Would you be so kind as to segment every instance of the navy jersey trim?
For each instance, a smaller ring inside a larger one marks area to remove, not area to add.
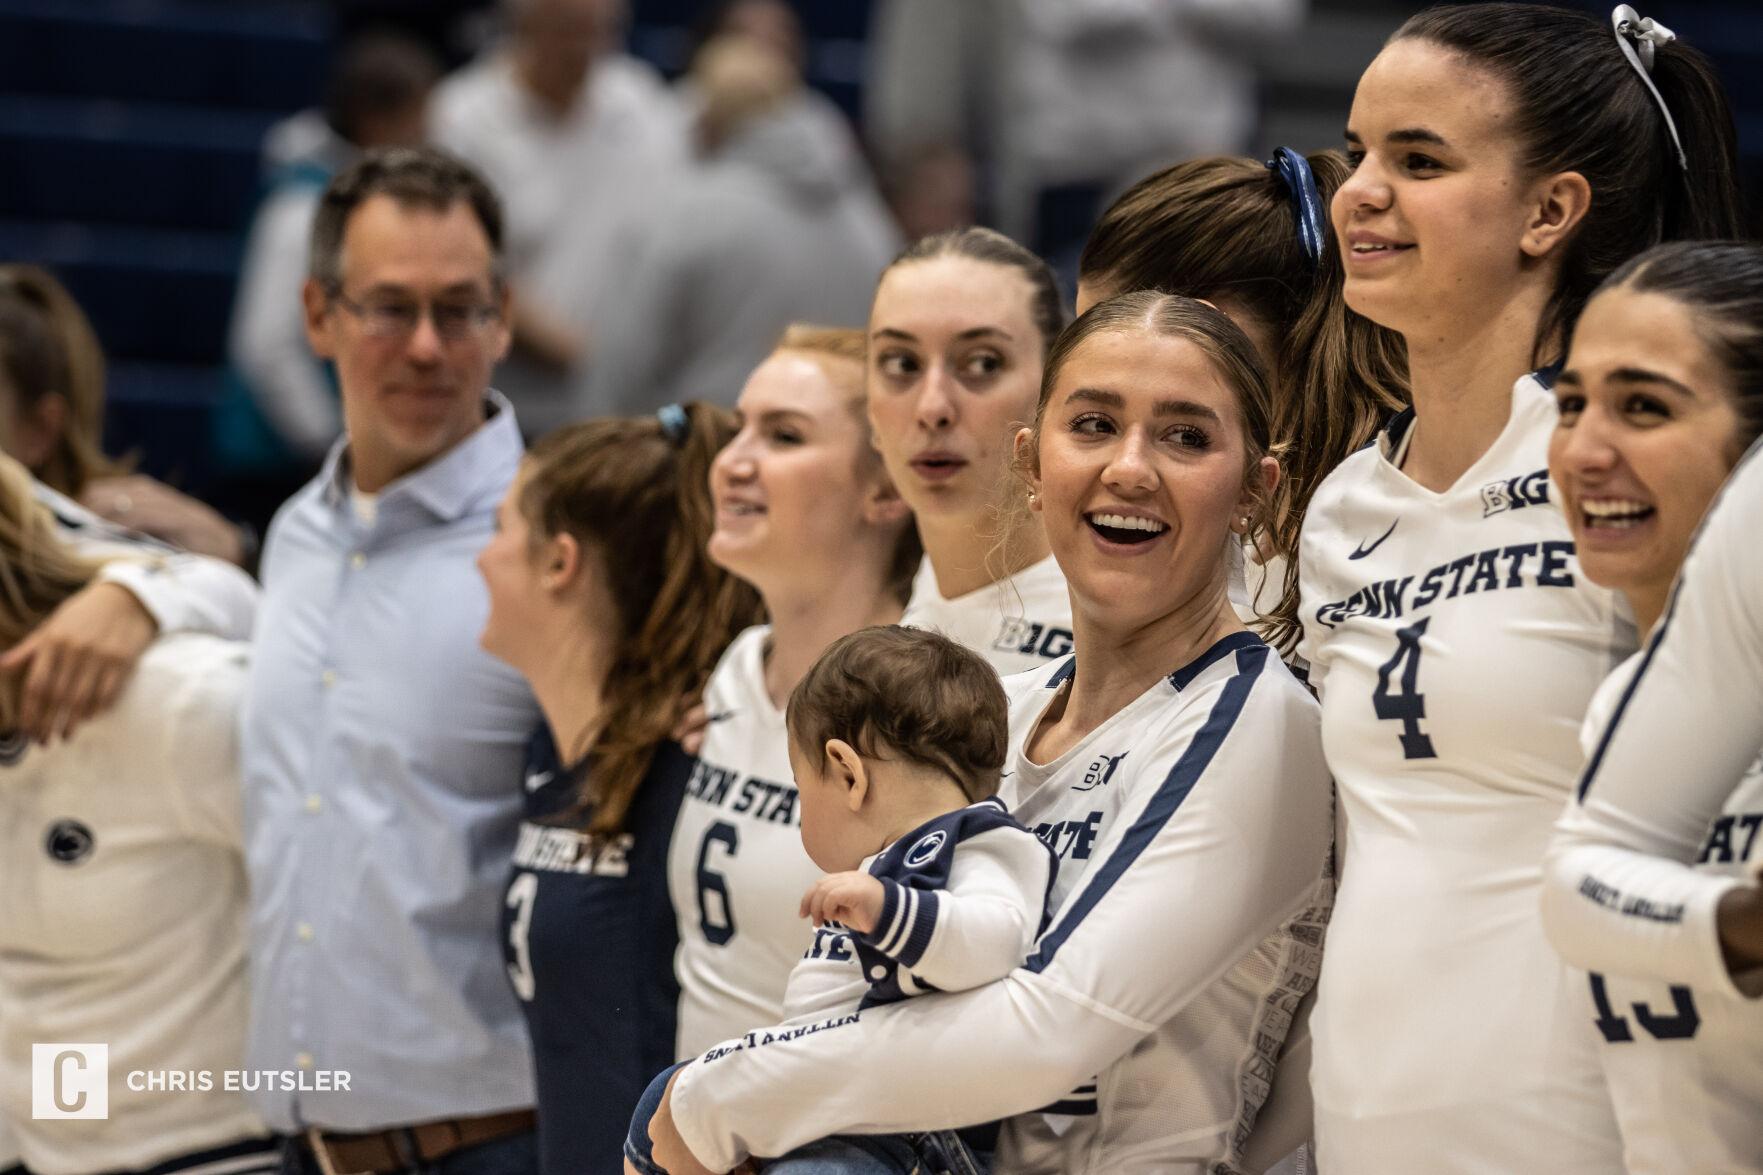
[[[1415,414],[1413,407],[1407,407],[1394,414],[1384,427],[1383,434],[1386,439],[1387,452],[1395,452],[1400,445],[1408,430],[1414,424]]]
[[[1216,642],[1191,662],[1170,674],[1168,679],[1178,692],[1187,688],[1201,673],[1229,655],[1241,650],[1266,645],[1256,633],[1244,631],[1229,635]]]
[[[1147,807],[1124,836],[1118,848],[1098,869],[1071,907],[1039,942],[1039,948],[1024,966],[1032,973],[1046,970],[1062,945],[1155,839],[1205,773],[1221,745],[1235,725],[1268,658],[1268,647],[1257,639],[1247,648],[1238,642],[1236,657],[1237,673],[1227,682],[1202,727],[1179,757]]]
[[[1045,684],[1043,688],[1050,689],[1056,689],[1075,676],[1075,655],[1067,658],[1065,662],[1059,666]]]
[[[1546,390],[1552,390],[1557,378],[1564,367],[1565,360],[1561,359],[1551,364],[1546,365],[1531,373],[1532,377]]]
[[[1681,571],[1671,591],[1665,612],[1648,642],[1641,661],[1622,693],[1585,767],[1576,793],[1578,801],[1583,803],[1603,762],[1607,750],[1636,692],[1668,634],[1685,581]],[[1742,469],[1763,450],[1763,438],[1759,438],[1735,465],[1698,525],[1687,550],[1691,553],[1695,551],[1708,524]]]

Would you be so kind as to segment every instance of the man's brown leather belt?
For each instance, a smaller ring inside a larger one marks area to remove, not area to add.
[[[446,1120],[366,1133],[337,1133],[308,1129],[305,1139],[323,1175],[377,1175],[408,1170],[421,1163],[434,1162],[466,1148],[532,1130],[537,1120],[532,1110],[518,1110],[480,1117]]]

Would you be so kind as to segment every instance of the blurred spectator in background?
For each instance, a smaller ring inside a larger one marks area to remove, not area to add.
[[[1308,4],[1303,0],[903,0],[876,0],[867,123],[894,190],[949,179],[945,170],[914,174],[938,159],[926,149],[955,147],[974,157],[989,177],[994,220],[999,228],[1067,269],[1104,203],[1135,178],[1168,163],[1194,155],[1246,150],[1256,122],[1253,46],[1299,26]]]
[[[311,227],[321,194],[330,177],[369,148],[416,144],[424,138],[428,97],[439,75],[439,64],[426,46],[399,34],[379,32],[362,35],[341,50],[328,83],[324,107],[296,114],[273,127],[265,141],[266,195],[255,216],[240,279],[229,343],[229,388],[216,417],[215,446],[227,503],[261,532],[276,508],[315,473],[342,428],[336,389],[328,367],[313,355],[306,339],[300,293],[307,266]]]
[[[592,361],[590,397],[596,411],[635,414],[678,400],[701,398],[731,406],[747,376],[769,352],[789,322],[810,319],[845,327],[864,323],[875,282],[901,243],[846,123],[825,99],[804,87],[797,67],[768,40],[727,33],[708,42],[696,57],[686,85],[696,110],[699,163],[659,204],[621,275],[620,294],[601,315],[604,331]]]
[[[946,143],[929,143],[913,150],[886,173],[885,195],[906,240],[918,240],[978,223],[977,182],[973,160],[965,149]]]
[[[23,464],[44,484],[114,523],[190,550],[240,564],[247,563],[255,545],[241,529],[204,504],[147,476],[129,473],[127,464],[109,459],[100,448],[105,396],[105,366],[102,350],[87,317],[64,287],[45,270],[25,265],[0,265],[0,449]]]
[[[807,69],[806,41],[800,18],[792,5],[785,0],[717,0],[705,7],[693,28],[693,56],[711,41],[723,35],[742,35],[767,44],[787,60],[801,73]]]
[[[496,376],[530,437],[539,435],[564,422],[620,409],[590,398],[588,375],[608,334],[601,321],[611,304],[623,298],[632,269],[623,259],[631,232],[684,169],[688,155],[687,124],[674,97],[656,70],[621,51],[627,12],[623,0],[508,0],[509,39],[442,83],[436,95],[433,119],[434,138],[479,168],[503,196],[506,206],[508,271],[514,293],[513,352]]]

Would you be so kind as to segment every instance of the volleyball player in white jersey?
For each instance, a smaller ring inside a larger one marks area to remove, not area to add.
[[[1072,588],[1076,654],[1005,681],[1011,702],[1009,751],[1000,798],[1059,855],[1050,925],[1023,966],[1001,980],[965,992],[934,994],[817,1025],[753,1031],[684,1069],[650,1126],[657,1161],[674,1175],[727,1170],[751,1154],[775,1155],[824,1135],[942,1129],[1005,1117],[998,1170],[1132,1175],[1234,1171],[1293,1010],[1315,975],[1326,908],[1332,820],[1315,703],[1261,640],[1243,629],[1227,601],[1228,551],[1244,532],[1261,533],[1278,466],[1269,456],[1269,392],[1251,342],[1222,315],[1201,303],[1145,292],[1102,303],[1062,335],[1050,355],[1039,417],[1020,443],[1037,514]]]
[[[909,516],[873,452],[864,415],[863,332],[796,326],[750,378],[737,403],[741,429],[712,466],[711,488],[718,515],[708,549],[712,560],[759,589],[771,621],[736,637],[704,690],[708,724],[669,847],[669,886],[678,920],[678,1056],[689,1057],[746,1028],[780,1019],[789,973],[814,939],[813,927],[796,915],[800,897],[821,875],[802,848],[797,793],[789,763],[783,709],[791,690],[830,643],[861,627],[898,620],[918,552]]]
[[[65,740],[39,747],[16,732],[20,685],[9,681],[0,704],[0,897],[0,1114],[12,1124],[24,1160],[37,1175],[87,1175],[121,1170],[233,1175],[276,1170],[279,1149],[239,1091],[226,1089],[221,1074],[242,1066],[247,1010],[244,927],[246,892],[242,852],[236,724],[245,671],[244,645],[188,632],[153,640],[112,706]],[[97,576],[100,561],[70,542],[32,491],[30,476],[9,458],[0,458],[0,577],[6,585],[0,628],[8,645]],[[32,1044],[55,1041],[104,1042],[111,1068],[106,1120],[37,1121],[32,1107]],[[124,1076],[152,1070],[160,1085]]]
[[[1333,199],[1334,226],[1345,247],[1347,303],[1407,339],[1414,407],[1338,468],[1314,494],[1301,537],[1302,619],[1345,827],[1340,890],[1313,1017],[1313,1084],[1320,1166],[1331,1173],[1544,1171],[1603,1175],[1620,1169],[1615,1120],[1600,1076],[1582,992],[1545,941],[1537,913],[1543,853],[1580,762],[1575,732],[1596,685],[1633,646],[1632,624],[1612,593],[1586,580],[1548,478],[1545,455],[1557,415],[1547,373],[1523,374],[1561,355],[1565,333],[1599,277],[1658,238],[1734,231],[1731,122],[1705,60],[1682,46],[1645,42],[1649,79],[1632,36],[1576,13],[1524,4],[1430,9],[1401,27],[1360,80],[1346,134],[1355,172]],[[1672,133],[1648,84],[1671,99]],[[1681,167],[1673,132],[1692,163]]]
[[[1038,666],[1071,650],[1070,605],[1063,578],[1037,525],[1014,529],[1009,544],[1000,545],[1001,519],[1015,512],[1021,488],[1009,471],[1014,434],[1033,416],[1045,352],[1065,322],[1055,276],[1043,260],[998,232],[968,227],[924,238],[899,255],[880,279],[869,321],[869,414],[888,473],[913,512],[925,552],[902,623],[938,630],[984,657],[1003,675]]]
[[[1763,861],[1763,733],[1753,727],[1743,768],[1725,775],[1694,773],[1681,765],[1639,780],[1613,759],[1609,773],[1596,766],[1557,831],[1549,856],[1543,910],[1550,939],[1569,961],[1589,969],[1581,1013],[1595,1023],[1630,1175],[1763,1171],[1763,910],[1763,895],[1754,876]],[[1616,273],[1587,306],[1556,388],[1561,414],[1549,458],[1586,576],[1625,595],[1643,632],[1656,631],[1691,538],[1729,470],[1763,430],[1763,248],[1743,243],[1680,243],[1652,249]],[[1598,688],[1581,737],[1589,759],[1597,760],[1605,731],[1646,657],[1638,653]],[[1745,724],[1737,691],[1722,696],[1690,721],[1689,730]],[[1759,591],[1754,579],[1716,585],[1730,597]],[[1721,638],[1740,644],[1759,629],[1736,622]]]

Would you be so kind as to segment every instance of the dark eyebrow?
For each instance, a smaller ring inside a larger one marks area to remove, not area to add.
[[[1440,146],[1448,146],[1447,142],[1440,134],[1424,128],[1413,127],[1394,130],[1386,136],[1386,142],[1408,144],[1419,143]]]
[[[1211,407],[1190,400],[1175,398],[1158,399],[1153,406],[1153,415],[1157,417],[1180,416],[1197,416],[1215,422],[1221,421],[1218,415]],[[1118,410],[1125,408],[1125,399],[1118,393],[1098,388],[1080,388],[1071,393],[1067,402],[1080,401],[1093,403]]]
[[[963,330],[955,336],[957,342],[967,341],[977,338],[996,336],[1007,341],[1013,341],[1013,336],[999,327],[984,325]],[[893,338],[915,343],[919,341],[916,336],[906,331],[890,327],[881,327],[872,332],[874,338]]]
[[[408,286],[391,282],[382,282],[368,288],[364,296],[395,296],[416,301],[416,295]],[[447,286],[439,291],[437,297],[448,298],[469,294],[480,294],[483,288],[473,281],[465,280]]]
[[[793,419],[808,422],[812,419],[807,413],[792,409],[771,409],[759,413],[758,421],[761,425],[776,424],[782,421]]]
[[[1620,367],[1610,372],[1607,378],[1612,382],[1627,384],[1639,384],[1658,385],[1680,397],[1693,400],[1697,397],[1694,390],[1663,374],[1639,367]],[[1568,385],[1575,389],[1583,389],[1584,378],[1578,370],[1569,368],[1560,372],[1555,381],[1557,386]]]
[[[1696,393],[1690,388],[1671,378],[1660,373],[1637,367],[1620,367],[1610,373],[1609,379],[1615,382],[1658,384],[1686,399],[1696,399]]]
[[[1449,145],[1442,136],[1428,129],[1417,127],[1410,127],[1392,131],[1385,137],[1387,142],[1399,144],[1411,144],[1420,143],[1444,147]],[[1360,144],[1362,141],[1359,135],[1349,127],[1343,131],[1343,137],[1348,143]]]

